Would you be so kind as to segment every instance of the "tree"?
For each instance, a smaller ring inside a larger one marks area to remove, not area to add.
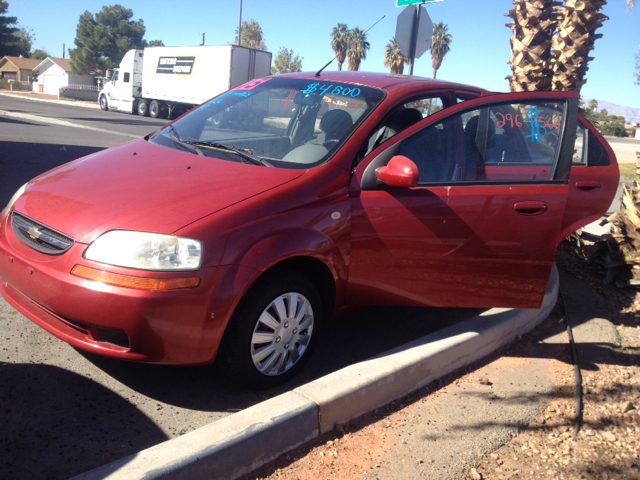
[[[349,45],[349,40],[350,32],[346,24],[338,23],[336,28],[335,26],[331,34],[331,47],[336,54],[336,58],[338,62],[338,70],[342,71],[342,66],[346,58]]]
[[[443,22],[439,22],[438,24],[434,25],[433,32],[431,50],[433,73],[433,78],[436,78],[437,71],[440,67],[444,58],[449,51],[452,40],[451,34],[447,33],[448,25],[444,25]]]
[[[635,79],[635,83],[636,85],[640,85],[640,52],[637,52],[635,56],[636,61],[635,72],[634,71]]]
[[[164,43],[160,40],[153,40],[146,43],[146,46],[151,47],[161,47],[165,46]]]
[[[596,113],[597,111],[598,105],[598,101],[594,99],[591,99],[589,103],[589,109],[592,113]]]
[[[289,50],[285,47],[281,47],[274,61],[274,65],[271,69],[271,73],[272,75],[296,72],[302,71],[302,61],[305,57],[295,56],[293,50]]]
[[[35,59],[40,59],[44,60],[46,58],[51,56],[46,50],[42,49],[36,49],[31,53],[30,58]]]
[[[367,52],[370,48],[370,44],[367,40],[367,36],[364,31],[356,27],[350,33],[348,40],[349,44],[347,52],[347,56],[349,60],[348,71],[358,71],[362,60],[366,59]]]
[[[586,73],[588,69],[588,64],[591,59],[588,55],[595,45],[595,41],[603,36],[600,34],[595,34],[596,30],[609,18],[600,12],[602,6],[606,4],[606,0],[567,0],[566,4],[558,9],[559,19],[557,29],[553,42],[553,72],[552,89],[558,91],[579,91],[586,81]]]
[[[240,46],[261,50],[266,50],[267,48],[264,39],[262,30],[259,24],[256,20],[252,19],[249,22],[245,21],[242,22],[241,40]],[[238,44],[238,30],[236,27],[236,35],[234,44]]]
[[[127,9],[120,5],[105,6],[95,16],[86,10],[80,17],[74,42],[77,48],[69,50],[72,70],[77,74],[87,74],[93,72],[104,74],[106,70],[117,66],[126,52],[131,49],[144,47],[146,43],[143,39],[145,31],[143,19],[136,21],[131,20],[133,13],[131,9]]]
[[[19,55],[26,57],[29,57],[32,49],[33,44],[35,41],[35,35],[32,30],[29,30],[23,27],[20,27],[17,33],[17,40],[16,44],[19,49]]]
[[[552,75],[552,56],[551,49],[557,24],[556,0],[514,0],[514,7],[506,16],[512,18],[513,22],[506,25],[514,32],[511,41],[512,58],[509,62],[512,69],[512,75],[508,76],[511,92],[524,91],[550,90]]]
[[[404,56],[394,36],[389,42],[386,47],[384,66],[390,68],[392,74],[403,74],[404,68],[404,64],[410,62],[410,59]]]
[[[19,40],[19,29],[16,17],[11,17],[4,15],[7,13],[9,6],[8,2],[4,0],[0,0],[0,59],[4,56],[18,56],[23,54],[18,44]]]

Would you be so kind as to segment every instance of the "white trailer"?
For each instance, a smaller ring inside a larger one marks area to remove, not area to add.
[[[188,110],[223,92],[256,78],[270,75],[272,53],[233,45],[220,46],[158,47],[131,50],[126,53],[121,62],[119,68],[107,73],[107,81],[99,94],[99,102],[102,109],[157,117],[164,115],[170,118],[181,112]]]

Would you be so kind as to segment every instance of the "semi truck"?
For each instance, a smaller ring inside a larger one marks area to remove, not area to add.
[[[143,116],[172,118],[221,93],[256,78],[270,75],[272,53],[233,45],[217,46],[153,47],[129,50],[124,56],[118,68],[107,72],[107,78],[103,88],[99,91],[99,104],[102,109],[137,114]]]

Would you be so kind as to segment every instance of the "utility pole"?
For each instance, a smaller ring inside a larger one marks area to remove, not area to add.
[[[238,39],[237,44],[238,46],[241,45],[241,41],[242,23],[242,0],[240,0],[239,22],[238,25]]]
[[[65,43],[63,43],[63,54],[62,58],[65,59],[66,47]]]
[[[202,33],[202,46],[206,45],[205,44],[205,33]]]

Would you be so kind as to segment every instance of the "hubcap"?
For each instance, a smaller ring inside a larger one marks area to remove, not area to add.
[[[255,326],[251,342],[251,354],[254,365],[263,374],[269,376],[279,375],[287,371],[295,365],[303,355],[309,344],[313,330],[314,320],[313,312],[310,302],[302,294],[291,292],[279,296],[269,304],[260,316]]]

